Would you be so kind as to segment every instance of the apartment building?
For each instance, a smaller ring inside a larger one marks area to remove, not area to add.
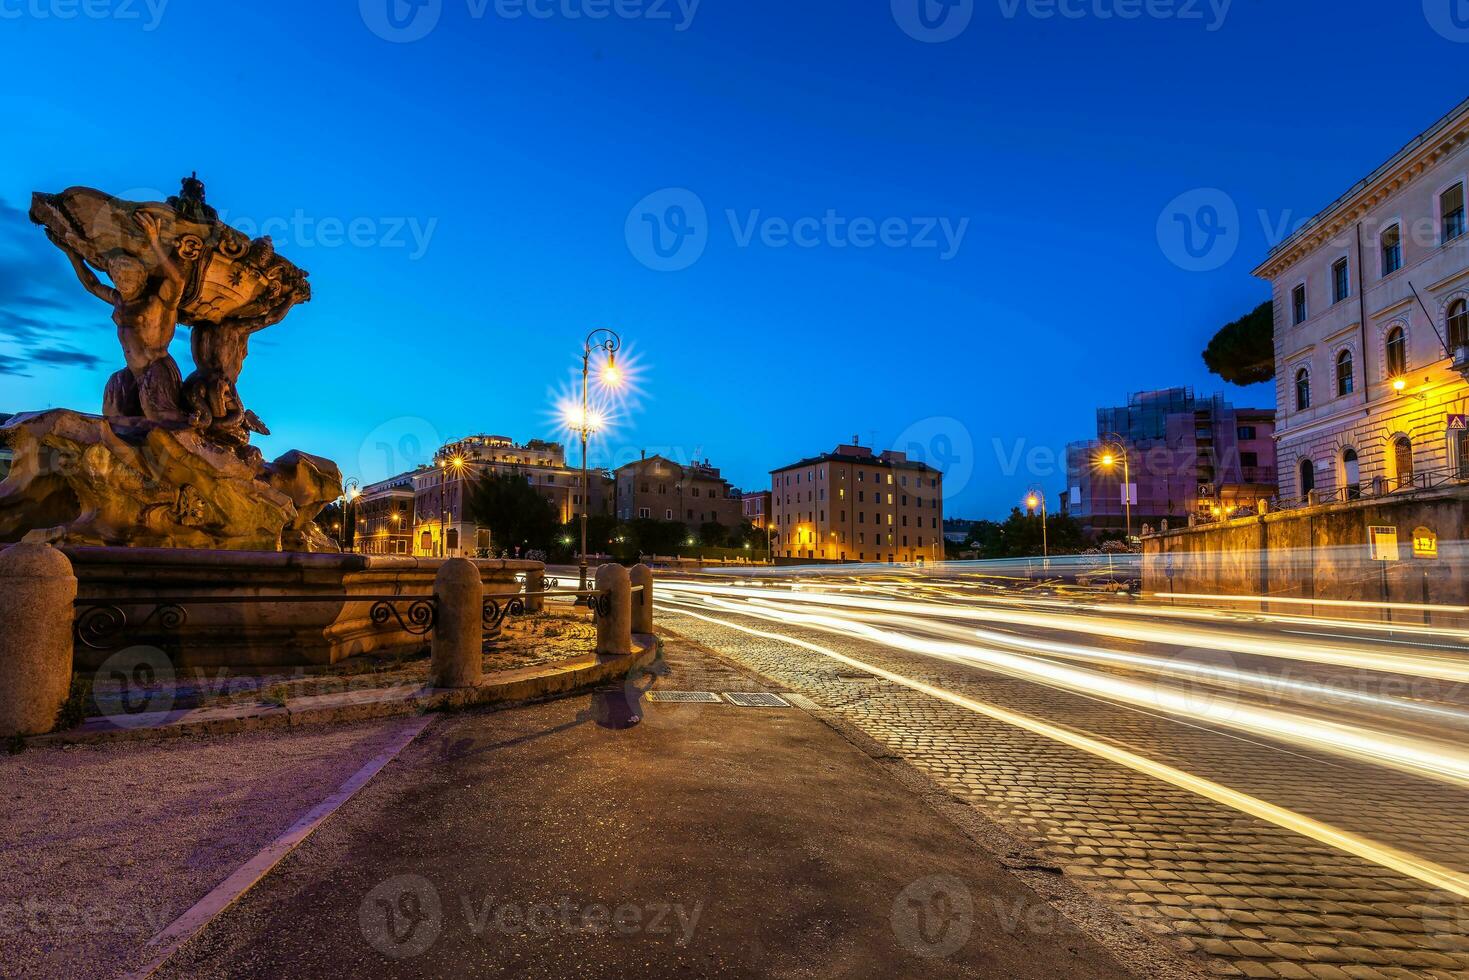
[[[1429,487],[1469,478],[1469,383],[1469,245],[1465,217],[1466,186],[1469,182],[1469,104],[1467,100],[1383,163],[1269,253],[1254,274],[1271,283],[1274,298],[1278,452],[1282,501],[1286,506],[1349,500],[1363,496]]]
[[[684,523],[694,530],[706,523],[715,523],[733,528],[739,526],[743,518],[742,493],[722,477],[720,469],[711,465],[708,460],[683,465],[656,454],[652,456],[643,453],[640,459],[617,468],[614,473],[615,499],[615,516],[624,521],[647,519]]]
[[[779,560],[909,563],[943,560],[943,473],[923,463],[908,460],[905,453],[893,451],[879,453],[855,444],[840,445],[834,450],[772,471],[771,534],[773,557]]]

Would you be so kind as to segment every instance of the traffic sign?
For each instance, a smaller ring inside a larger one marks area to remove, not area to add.
[[[1451,432],[1458,431],[1469,431],[1469,415],[1463,414],[1447,414],[1447,430]]]
[[[1396,527],[1380,526],[1369,526],[1368,531],[1372,557],[1372,561],[1389,562],[1395,562],[1400,560],[1398,537],[1398,531]]]

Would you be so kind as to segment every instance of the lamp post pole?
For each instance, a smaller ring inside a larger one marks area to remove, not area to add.
[[[1045,494],[1043,490],[1032,486],[1027,501],[1031,510],[1035,510],[1038,505],[1040,511],[1043,549],[1043,569],[1048,563],[1048,536]]]
[[[1130,455],[1127,447],[1119,433],[1107,433],[1105,439],[1104,448],[1109,454],[1115,449],[1117,455],[1121,456],[1123,474],[1122,495],[1126,518],[1126,542],[1129,546],[1132,535],[1131,506]],[[1109,466],[1113,464],[1104,457],[1104,464]]]
[[[591,426],[589,395],[590,361],[594,350],[607,351],[610,367],[615,367],[615,355],[621,345],[620,335],[610,329],[602,328],[589,333],[584,343],[583,353],[582,392],[582,407],[580,421],[581,461],[581,506],[580,523],[581,539],[579,567],[579,588],[584,591],[588,588],[589,571],[588,560],[589,482],[588,445]]]

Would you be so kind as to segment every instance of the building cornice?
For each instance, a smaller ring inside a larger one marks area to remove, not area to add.
[[[1259,278],[1272,281],[1305,256],[1340,234],[1381,203],[1445,158],[1463,148],[1469,137],[1469,100],[1466,100],[1438,122],[1273,249],[1265,261],[1252,273]]]

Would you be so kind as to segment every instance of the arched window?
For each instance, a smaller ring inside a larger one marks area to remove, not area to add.
[[[1351,394],[1354,388],[1353,367],[1353,359],[1350,350],[1342,350],[1339,354],[1336,361],[1336,377],[1337,393],[1339,397]]]
[[[1297,372],[1295,377],[1296,407],[1298,411],[1308,409],[1310,405],[1310,384],[1309,373],[1307,369],[1303,368]]]
[[[1357,452],[1354,448],[1348,447],[1343,450],[1341,455],[1342,479],[1346,499],[1351,500],[1360,499],[1361,494],[1360,483],[1360,466]]]
[[[1386,370],[1390,379],[1397,378],[1405,374],[1407,370],[1406,347],[1406,335],[1404,329],[1400,326],[1395,326],[1388,332],[1386,340]]]
[[[1404,488],[1412,485],[1413,477],[1413,454],[1411,440],[1406,436],[1398,436],[1392,442],[1392,453],[1397,488]]]
[[[1300,491],[1303,496],[1309,493],[1315,489],[1315,480],[1314,465],[1310,459],[1303,459],[1299,465]]]
[[[1469,303],[1461,299],[1452,304],[1449,309],[1447,324],[1448,346],[1451,352],[1461,347],[1469,346]]]

